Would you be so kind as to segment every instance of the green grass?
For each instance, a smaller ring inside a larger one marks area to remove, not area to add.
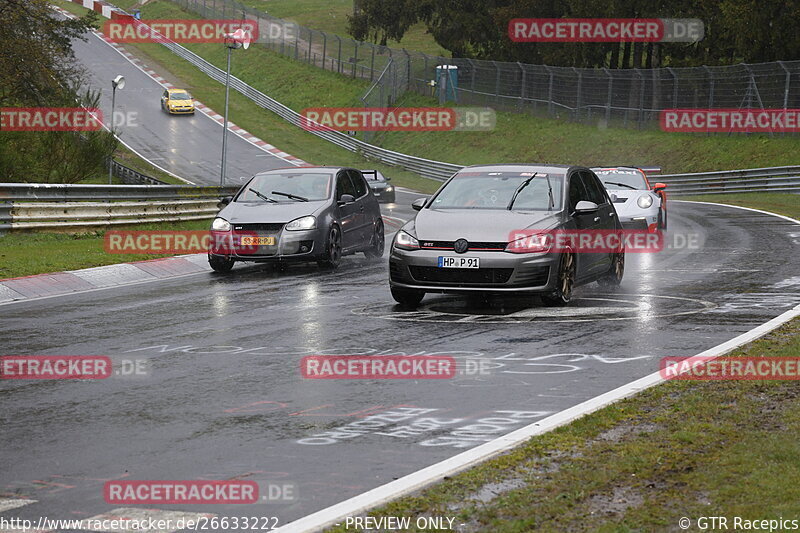
[[[737,194],[721,194],[685,196],[673,197],[678,200],[690,200],[711,202],[741,206],[765,210],[794,218],[800,218],[800,210],[797,205],[800,205],[800,195],[781,193],[741,193]]]
[[[302,26],[338,35],[344,37],[351,38],[347,31],[347,15],[353,12],[353,0],[240,0],[240,2],[250,7],[266,12],[270,15],[292,21]],[[424,24],[419,23],[409,29],[400,41],[388,40],[387,45],[393,48],[404,48],[437,56],[450,57],[450,53],[435,42],[432,36],[427,31]]]
[[[104,230],[98,230],[79,234],[32,232],[0,234],[0,279],[91,267],[172,256],[173,254],[160,255],[146,254],[108,254],[104,248]],[[126,227],[116,227],[112,229],[151,230],[205,230],[209,228],[209,220],[183,222],[139,224]]]

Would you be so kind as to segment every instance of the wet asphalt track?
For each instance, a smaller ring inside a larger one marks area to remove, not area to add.
[[[237,516],[250,515],[279,516],[281,524],[387,482],[657,370],[659,357],[695,354],[754,327],[800,303],[800,227],[778,218],[732,208],[672,203],[668,241],[678,234],[696,234],[700,249],[629,255],[626,275],[619,292],[604,293],[594,284],[579,289],[572,305],[565,309],[542,308],[534,301],[502,299],[470,307],[462,298],[430,294],[416,313],[396,308],[388,292],[386,258],[375,264],[351,255],[335,273],[320,272],[315,266],[300,266],[283,272],[262,266],[239,266],[228,276],[204,273],[175,280],[2,306],[0,345],[3,354],[108,355],[118,364],[124,359],[146,359],[150,375],[83,382],[1,381],[0,496],[38,500],[2,516],[87,517],[119,507],[103,502],[102,486],[105,479],[246,479],[295,487],[295,501],[239,506],[157,506],[163,508]],[[306,354],[447,354],[462,360],[461,369],[478,366],[464,361],[485,361],[486,375],[460,375],[448,381],[372,381],[308,380],[300,377],[300,359]],[[408,208],[397,208],[395,215],[410,216]],[[414,196],[401,194],[402,203]]]

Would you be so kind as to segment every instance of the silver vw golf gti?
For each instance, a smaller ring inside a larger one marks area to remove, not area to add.
[[[570,166],[517,164],[466,167],[454,175],[429,199],[418,199],[412,205],[419,213],[398,231],[392,243],[390,257],[390,287],[393,298],[403,306],[417,306],[426,293],[467,293],[482,292],[539,294],[544,304],[565,305],[571,300],[573,287],[595,281],[609,285],[619,285],[624,269],[624,245],[606,252],[586,252],[565,246],[555,251],[524,236],[536,233],[574,232],[600,230],[619,233],[622,229],[614,207],[598,177],[589,168]]]

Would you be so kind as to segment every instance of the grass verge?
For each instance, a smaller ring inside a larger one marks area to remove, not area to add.
[[[155,255],[151,254],[108,254],[104,248],[104,239],[105,229],[77,234],[55,233],[16,233],[0,234],[0,279],[99,266],[171,256],[176,254]],[[205,230],[209,228],[210,220],[202,220],[168,223],[154,223],[117,227],[113,229],[150,230]]]

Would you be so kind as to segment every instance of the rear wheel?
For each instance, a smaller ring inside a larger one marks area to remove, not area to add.
[[[208,260],[210,265],[213,270],[217,272],[224,273],[230,272],[234,265],[235,261],[232,259],[221,256],[209,255]]]
[[[392,287],[391,290],[392,297],[401,305],[405,307],[414,307],[418,306],[424,297],[425,293],[423,291],[408,289],[396,288]]]
[[[598,279],[598,284],[603,287],[614,287],[620,285],[624,274],[625,254],[623,250],[614,254],[611,267],[608,273],[602,277]]]
[[[570,302],[574,285],[576,271],[575,256],[571,251],[566,251],[561,253],[561,258],[559,263],[558,272],[555,290],[549,293],[543,294],[541,298],[544,304],[550,306],[562,306],[566,305]]]
[[[326,243],[324,255],[318,262],[318,266],[322,268],[333,269],[339,266],[341,259],[342,252],[341,243],[341,234],[339,228],[336,226],[332,226],[329,231],[328,237]]]
[[[383,257],[385,246],[385,241],[384,228],[382,220],[378,220],[375,226],[370,246],[364,253],[367,258],[374,259],[379,259]]]

